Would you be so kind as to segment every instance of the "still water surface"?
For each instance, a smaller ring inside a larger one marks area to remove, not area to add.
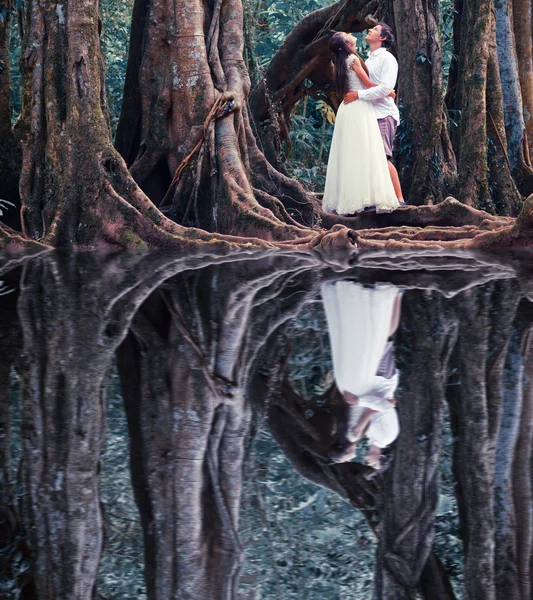
[[[432,251],[360,252],[243,252],[221,255],[162,252],[0,254],[0,598],[79,599],[268,599],[349,600],[417,598],[449,600],[459,598],[529,600],[533,531],[532,491],[533,387],[530,376],[533,359],[533,255]]]

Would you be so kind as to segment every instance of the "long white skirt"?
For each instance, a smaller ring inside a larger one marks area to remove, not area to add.
[[[352,281],[339,281],[334,283],[329,282],[322,285],[321,290],[328,326],[331,348],[335,381],[340,392],[348,391],[357,396],[363,396],[380,385],[382,378],[376,376],[389,334],[394,308],[395,298],[400,290],[392,285],[379,285],[374,288],[368,288]]]
[[[370,101],[357,100],[347,104],[341,103],[337,113],[334,131],[328,163],[325,188],[322,205],[324,212],[335,212],[340,215],[354,214],[370,206],[376,206],[376,212],[391,212],[399,206],[391,180],[384,148],[374,108]]]

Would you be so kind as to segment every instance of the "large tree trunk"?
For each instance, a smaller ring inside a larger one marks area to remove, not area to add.
[[[134,11],[137,18],[133,25],[123,107],[115,143],[129,165],[133,177],[156,204],[165,206],[178,222],[228,234],[237,230],[243,235],[258,235],[286,239],[298,236],[298,223],[310,226],[315,222],[315,201],[300,184],[275,170],[267,161],[257,145],[250,125],[247,104],[251,81],[243,58],[243,9],[241,0],[221,0],[169,3],[137,0]]]
[[[135,12],[140,22],[146,20],[141,58],[138,49],[140,31],[134,28],[126,92],[131,88],[131,100],[141,98],[140,146],[131,170],[149,178],[161,159],[161,142],[169,141],[163,153],[170,172],[186,154],[193,157],[177,168],[175,185],[169,186],[170,213],[187,225],[199,225],[209,230],[239,234],[235,236],[214,234],[176,224],[161,213],[136,185],[123,160],[111,145],[103,82],[103,65],[98,31],[97,0],[66,1],[64,12],[49,0],[41,7],[36,0],[31,0],[26,11],[23,49],[24,87],[23,112],[18,133],[23,142],[23,166],[20,184],[23,204],[23,236],[4,226],[0,227],[1,245],[36,245],[36,239],[50,246],[91,246],[132,247],[161,246],[197,247],[211,242],[218,250],[245,245],[264,246],[345,247],[386,244],[424,246],[521,246],[531,242],[532,220],[529,208],[517,223],[485,221],[479,229],[402,229],[353,233],[341,225],[346,219],[328,220],[332,230],[327,233],[307,226],[323,215],[300,185],[277,172],[259,151],[248,118],[246,101],[250,84],[242,56],[242,6],[240,0],[222,0],[212,7],[183,5],[167,10],[166,4],[138,5]],[[186,166],[197,152],[198,162],[193,174]],[[419,224],[428,225],[428,215],[420,213]],[[406,218],[410,224],[417,224],[417,218]],[[444,206],[454,213],[454,205],[449,203]],[[442,220],[440,207],[434,215]],[[133,143],[122,143],[123,150]]]
[[[521,172],[516,174],[522,194],[526,195],[533,192],[533,166],[531,160],[531,154],[533,150],[533,43],[532,20],[532,7],[531,0],[511,0],[512,23],[516,53],[522,108],[522,118],[525,129],[522,138],[522,145],[519,156],[519,168]]]
[[[42,7],[36,0],[32,0],[27,7],[23,45],[24,93],[22,116],[19,133],[23,143],[23,165],[20,187],[23,204],[23,231],[27,236],[55,246],[78,245],[104,245],[118,247],[173,246],[187,247],[216,238],[203,232],[180,227],[162,215],[136,185],[123,160],[112,145],[105,96],[103,59],[99,40],[98,0],[65,1],[63,10],[56,10],[56,3],[47,0]],[[277,229],[277,219],[269,217],[270,228],[266,231],[251,218],[242,227],[234,226],[251,237],[258,233],[265,238],[293,238],[302,235],[300,228],[291,225]],[[232,102],[228,99],[220,103],[220,110],[229,115],[217,124],[223,139],[225,127],[230,127],[235,117]],[[229,69],[228,76],[244,86],[241,67]],[[236,240],[217,237],[219,247],[235,245]],[[232,49],[231,31],[226,31],[223,44],[227,49]],[[228,6],[225,11],[240,15],[238,7]],[[241,21],[237,18],[228,22],[238,30]],[[230,166],[235,158],[228,145],[227,150]],[[257,209],[257,213],[272,215],[268,209]],[[183,6],[189,20],[192,8]],[[245,132],[243,127],[239,140],[243,144]],[[227,185],[240,185],[235,179]]]
[[[11,17],[11,12],[4,12],[1,7],[3,18],[0,22],[0,180],[1,184],[0,193],[0,198],[15,204],[15,208],[7,210],[7,214],[3,215],[1,220],[7,225],[18,229],[20,225],[19,208],[20,204],[19,197],[18,184],[21,167],[21,157],[20,146],[16,143],[11,126],[12,111],[10,101],[11,86],[10,81],[10,67],[9,44]],[[8,9],[12,9],[12,2],[7,2],[4,6]]]
[[[458,86],[458,103],[454,106],[455,110],[461,111],[458,165],[459,174],[458,191],[459,199],[469,205],[489,209],[493,208],[490,186],[489,171],[489,153],[487,141],[491,116],[490,108],[487,104],[487,98],[493,91],[487,88],[487,82],[489,75],[489,62],[492,56],[494,72],[496,72],[497,59],[494,55],[495,48],[494,39],[495,32],[492,0],[489,2],[473,0],[465,0],[462,4],[461,14],[457,16],[461,23]],[[495,140],[495,144],[500,143],[506,152],[504,140]],[[491,77],[491,86],[498,86],[495,77]],[[509,198],[509,211],[514,200]]]
[[[403,108],[401,128],[409,137],[409,144],[397,150],[404,194],[410,205],[430,204],[440,201],[454,190],[457,176],[457,166],[448,131],[447,120],[444,108],[442,58],[442,50],[439,31],[440,17],[440,4],[434,0],[402,0],[388,2],[387,12],[393,19],[399,68],[398,89]]]
[[[494,10],[496,25],[496,37],[497,55],[503,95],[503,105],[505,109],[505,126],[507,137],[507,153],[512,169],[516,169],[518,164],[522,147],[525,127],[519,75],[518,60],[513,29],[513,13],[511,0],[494,0]]]

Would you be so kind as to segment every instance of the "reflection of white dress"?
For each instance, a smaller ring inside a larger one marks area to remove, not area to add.
[[[347,104],[341,103],[337,113],[333,137],[328,162],[325,188],[322,206],[325,212],[335,212],[341,215],[353,214],[362,210],[368,206],[376,205],[376,212],[389,212],[399,207],[390,176],[386,156],[374,108],[371,101],[357,100]],[[357,91],[366,89],[357,75],[352,69],[348,67],[348,91]],[[352,54],[346,59],[349,66],[356,56]]]
[[[383,448],[397,437],[399,430],[397,411],[384,399],[392,398],[398,385],[399,373],[395,369],[394,376],[387,378],[376,375],[387,343],[394,307],[394,303],[398,290],[395,286],[385,285],[369,289],[350,280],[323,284],[321,290],[324,303],[330,338],[335,381],[340,392],[348,391],[359,397],[360,402],[359,406],[350,406],[348,440],[351,435],[350,428],[356,424],[365,408],[371,408],[380,412],[373,416],[366,434],[370,443]]]

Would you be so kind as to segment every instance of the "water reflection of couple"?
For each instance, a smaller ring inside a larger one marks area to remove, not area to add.
[[[355,457],[357,444],[366,436],[371,446],[365,458],[369,465],[379,469],[382,450],[396,439],[400,430],[396,408],[395,392],[398,386],[399,374],[395,364],[392,338],[398,326],[402,293],[396,287],[389,285],[379,285],[372,288],[350,281],[323,283],[322,292],[330,338],[335,382],[349,408],[345,438],[330,451],[330,458],[336,462],[345,462]]]
[[[355,37],[339,31],[330,38],[329,47],[334,56],[335,72],[338,98],[343,100],[339,107],[328,162],[326,181],[322,205],[324,211],[341,215],[348,215],[375,208],[376,212],[389,212],[405,204],[397,172],[391,161],[394,137],[400,119],[398,109],[394,101],[398,67],[397,61],[388,50],[394,41],[392,30],[383,22],[368,31],[366,38],[371,51],[366,64],[357,53]]]

